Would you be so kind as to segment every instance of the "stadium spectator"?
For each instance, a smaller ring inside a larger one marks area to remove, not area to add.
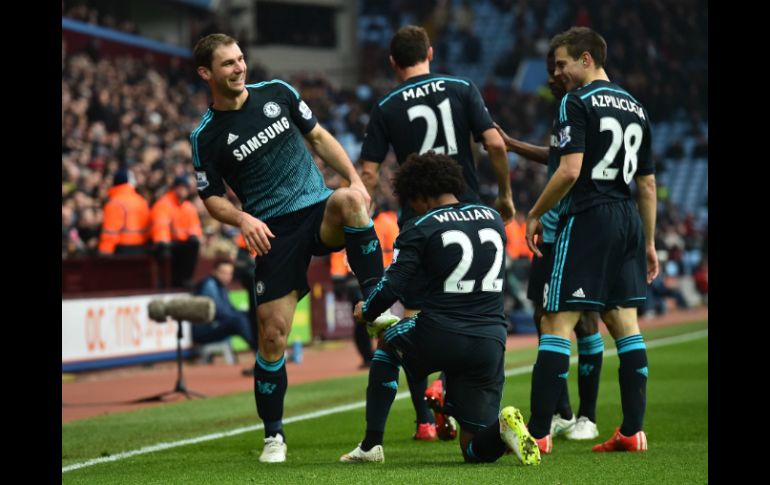
[[[685,154],[683,145],[680,139],[674,139],[665,151],[664,156],[669,159],[679,160],[683,158]]]
[[[75,228],[75,212],[71,205],[63,203],[61,209],[62,226],[61,230],[62,242],[62,255],[63,259],[68,253],[76,253],[76,236],[77,234]]]
[[[96,254],[99,241],[99,235],[101,222],[100,215],[94,207],[84,207],[79,211],[77,225],[76,227],[78,238],[82,243],[82,248],[87,255],[92,255]]]
[[[100,12],[98,9],[81,2],[69,2],[62,1],[62,15],[80,21],[113,29],[132,34],[139,34],[139,30],[137,25],[128,19],[120,18],[111,13]],[[103,4],[99,6],[104,8],[107,4]]]
[[[215,307],[215,313],[214,320],[207,324],[200,324],[192,325],[192,338],[194,343],[203,344],[217,342],[234,335],[242,337],[248,344],[250,348],[256,352],[257,348],[256,339],[251,326],[248,315],[244,312],[236,309],[231,302],[228,287],[233,280],[234,270],[234,263],[228,259],[219,259],[215,263],[211,274],[196,284],[194,288],[194,295],[210,297],[214,301]]]
[[[708,260],[704,259],[698,266],[695,270],[693,277],[694,278],[695,286],[697,290],[705,302],[709,301],[708,300]]]
[[[671,286],[670,278],[660,273],[647,288],[647,297],[643,309],[644,316],[657,316],[664,315],[668,309],[668,299],[672,297],[678,309],[687,309],[689,306],[680,290]]]
[[[103,221],[99,246],[99,253],[104,255],[117,254],[146,254],[148,247],[150,224],[150,211],[147,201],[135,191],[130,171],[124,169],[117,171],[113,178],[113,186],[108,193],[110,198],[103,210]]]
[[[699,133],[696,140],[696,144],[694,145],[692,154],[693,158],[708,158],[708,141],[703,133]]]
[[[154,246],[153,250],[159,261],[170,261],[171,267],[171,276],[170,287],[190,288],[192,284],[191,279],[195,271],[202,233],[201,222],[195,206],[188,200],[191,194],[189,181],[186,175],[180,175],[175,178],[171,187],[151,208],[151,238]],[[169,282],[165,282],[165,286],[169,286]]]

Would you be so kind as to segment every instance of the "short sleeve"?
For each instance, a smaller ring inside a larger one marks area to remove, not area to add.
[[[587,123],[587,112],[583,104],[576,95],[569,93],[562,98],[559,111],[558,141],[559,145],[559,155],[563,156],[568,154],[585,152],[585,135]]]

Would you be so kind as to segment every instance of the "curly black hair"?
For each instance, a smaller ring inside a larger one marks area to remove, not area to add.
[[[419,197],[437,197],[443,194],[450,193],[458,197],[465,191],[465,182],[460,164],[448,156],[430,151],[420,155],[414,153],[408,156],[405,163],[401,166],[393,179],[394,192],[399,198],[402,207],[406,207],[409,200],[413,200]]]

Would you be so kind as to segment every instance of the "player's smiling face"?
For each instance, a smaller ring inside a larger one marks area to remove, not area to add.
[[[581,58],[574,59],[568,54],[566,46],[560,46],[555,51],[554,56],[555,68],[554,73],[555,81],[561,84],[566,91],[571,91],[583,85],[586,73],[585,67]]]
[[[223,95],[230,97],[235,97],[241,94],[245,88],[245,80],[247,69],[244,57],[242,51],[236,43],[226,45],[220,45],[214,52],[212,58],[212,76],[218,91]]]

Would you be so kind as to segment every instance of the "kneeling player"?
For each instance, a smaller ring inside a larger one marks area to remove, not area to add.
[[[466,462],[494,462],[508,450],[512,450],[523,464],[532,465],[540,463],[540,452],[534,439],[528,432],[518,409],[508,406],[499,412],[504,380],[504,357],[506,337],[506,323],[503,310],[503,253],[506,237],[502,219],[496,211],[485,206],[458,202],[457,195],[463,192],[464,182],[459,164],[447,156],[430,152],[423,155],[411,155],[396,176],[394,186],[402,203],[408,203],[420,215],[406,224],[396,241],[393,262],[368,298],[355,307],[356,319],[371,322],[401,296],[412,276],[421,268],[428,277],[428,287],[421,313],[383,328],[374,358],[387,363],[376,376],[371,371],[367,391],[367,430],[363,441],[353,450],[339,458],[343,462],[384,462],[384,454],[382,445],[385,422],[372,416],[386,416],[397,392],[398,367],[402,364],[407,374],[418,379],[438,371],[444,371],[446,378],[445,410],[461,425],[460,444]]]

